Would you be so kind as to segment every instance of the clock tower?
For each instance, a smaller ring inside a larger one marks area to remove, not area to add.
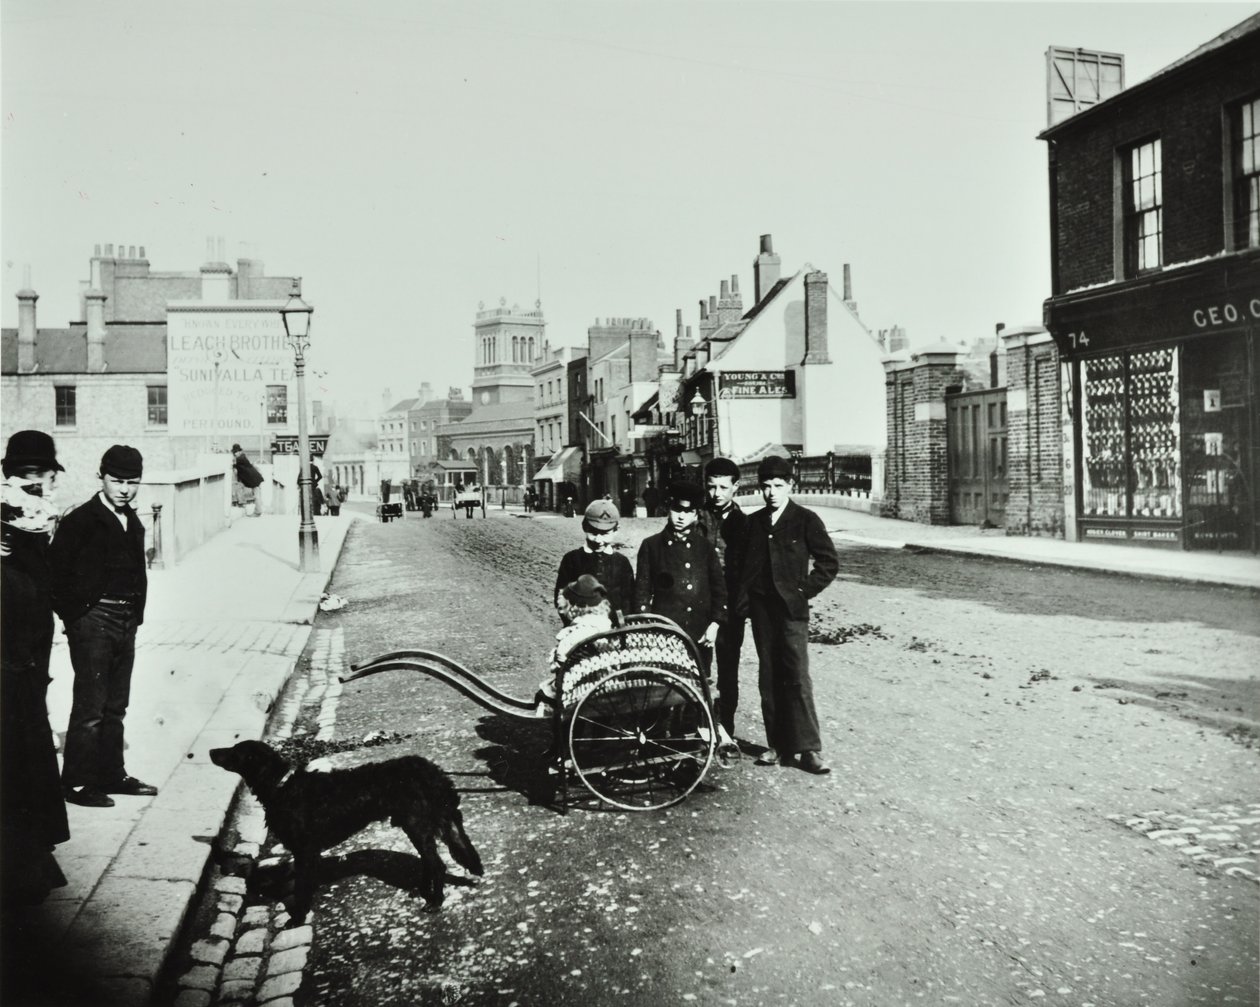
[[[484,303],[479,304],[474,326],[474,379],[472,385],[473,408],[504,403],[530,402],[533,398],[533,381],[529,372],[542,353],[545,340],[545,320],[539,300],[532,310],[523,310],[517,305],[507,307],[505,298],[500,298],[498,307],[487,308]]]

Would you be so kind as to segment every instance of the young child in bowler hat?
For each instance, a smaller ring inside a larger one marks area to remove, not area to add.
[[[143,621],[147,590],[144,528],[131,505],[138,491],[143,469],[142,454],[133,447],[115,444],[103,454],[99,471],[101,491],[63,517],[49,549],[53,607],[64,622],[74,676],[72,707],[65,742],[61,784],[67,801],[86,807],[108,807],[115,804],[110,795],[153,796],[158,789],[128,774],[124,760],[124,720],[129,701],[137,628]]]

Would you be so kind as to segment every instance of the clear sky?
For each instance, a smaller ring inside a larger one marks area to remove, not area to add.
[[[206,237],[223,236],[227,259],[258,257],[271,275],[299,274],[315,311],[312,332],[319,395],[375,412],[386,387],[399,400],[429,380],[436,390],[472,382],[474,317],[479,303],[530,306],[540,297],[552,346],[582,344],[596,317],[647,316],[671,339],[676,307],[695,328],[699,303],[735,273],[748,307],[759,234],[771,233],[786,276],[809,262],[840,286],[843,263],[851,263],[854,297],[870,330],[904,325],[913,345],[988,336],[996,323],[1037,323],[1049,284],[1045,128],[1045,51],[1051,44],[1124,53],[1127,83],[1133,85],[1256,11],[1255,4],[1196,3],[708,2],[425,2],[421,0],[219,0],[211,5],[142,0],[5,0],[0,8],[3,128],[0,246],[4,268],[3,325],[16,325],[16,293],[29,264],[41,325],[60,326],[77,316],[77,292],[95,244],[145,245],[153,270],[195,270],[206,258]]]

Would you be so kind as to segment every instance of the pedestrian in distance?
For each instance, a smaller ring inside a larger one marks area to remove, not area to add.
[[[758,655],[760,696],[768,750],[756,759],[758,765],[792,764],[799,752],[799,768],[816,775],[831,771],[821,759],[822,744],[809,673],[808,650],[809,601],[829,585],[838,572],[838,557],[819,515],[790,500],[794,486],[790,462],[773,454],[760,461],[758,479],[765,506],[751,516],[735,615],[748,614]]]
[[[723,570],[729,609],[728,616],[719,629],[714,651],[717,668],[719,719],[728,736],[735,738],[735,716],[739,695],[739,661],[745,633],[745,618],[735,614],[733,603],[737,595],[748,533],[749,517],[734,500],[740,477],[739,466],[729,458],[718,457],[710,461],[705,469],[707,502],[701,517],[701,526],[717,551]]]
[[[50,657],[55,632],[47,554],[57,515],[52,497],[56,473],[65,470],[57,460],[53,439],[43,431],[25,430],[11,435],[2,461],[3,477],[0,500],[0,679],[0,870],[6,914],[6,945],[23,907],[43,902],[50,890],[67,884],[54,856],[54,847],[71,838],[60,782],[55,743],[47,711]]]
[[[153,796],[158,789],[129,775],[125,767],[124,719],[129,702],[137,628],[143,621],[147,592],[144,528],[132,505],[140,486],[143,467],[142,454],[132,446],[114,445],[102,455],[99,472],[101,491],[63,517],[49,549],[53,607],[64,623],[74,675],[72,707],[65,741],[62,783],[66,800],[87,807],[109,807],[114,803],[109,795]]]
[[[344,499],[345,489],[338,484],[334,483],[328,494],[327,501],[328,509],[330,516],[339,516],[342,503]]]
[[[614,550],[613,538],[619,527],[620,515],[613,503],[600,499],[588,506],[581,521],[585,540],[582,546],[565,554],[559,564],[553,598],[557,611],[565,625],[570,621],[563,592],[565,585],[575,581],[583,574],[589,574],[596,578],[604,589],[615,617],[620,619],[622,615],[637,611],[635,605],[636,593],[634,572],[629,559]]]
[[[323,516],[325,504],[325,495],[320,485],[322,478],[322,473],[312,460],[309,469],[310,475],[312,510],[312,516]]]
[[[249,459],[239,443],[234,443],[231,448],[235,475],[234,492],[235,502],[242,507],[247,516],[261,516],[261,506],[258,500],[257,490],[263,482],[263,477]]]

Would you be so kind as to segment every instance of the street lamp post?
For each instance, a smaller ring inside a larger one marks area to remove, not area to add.
[[[300,295],[300,278],[295,278],[289,301],[280,309],[287,339],[294,351],[296,382],[298,398],[299,462],[299,492],[300,514],[299,539],[299,569],[304,573],[319,571],[318,533],[313,518],[310,448],[307,424],[305,385],[305,354],[310,345],[309,332],[313,308],[304,302]]]

